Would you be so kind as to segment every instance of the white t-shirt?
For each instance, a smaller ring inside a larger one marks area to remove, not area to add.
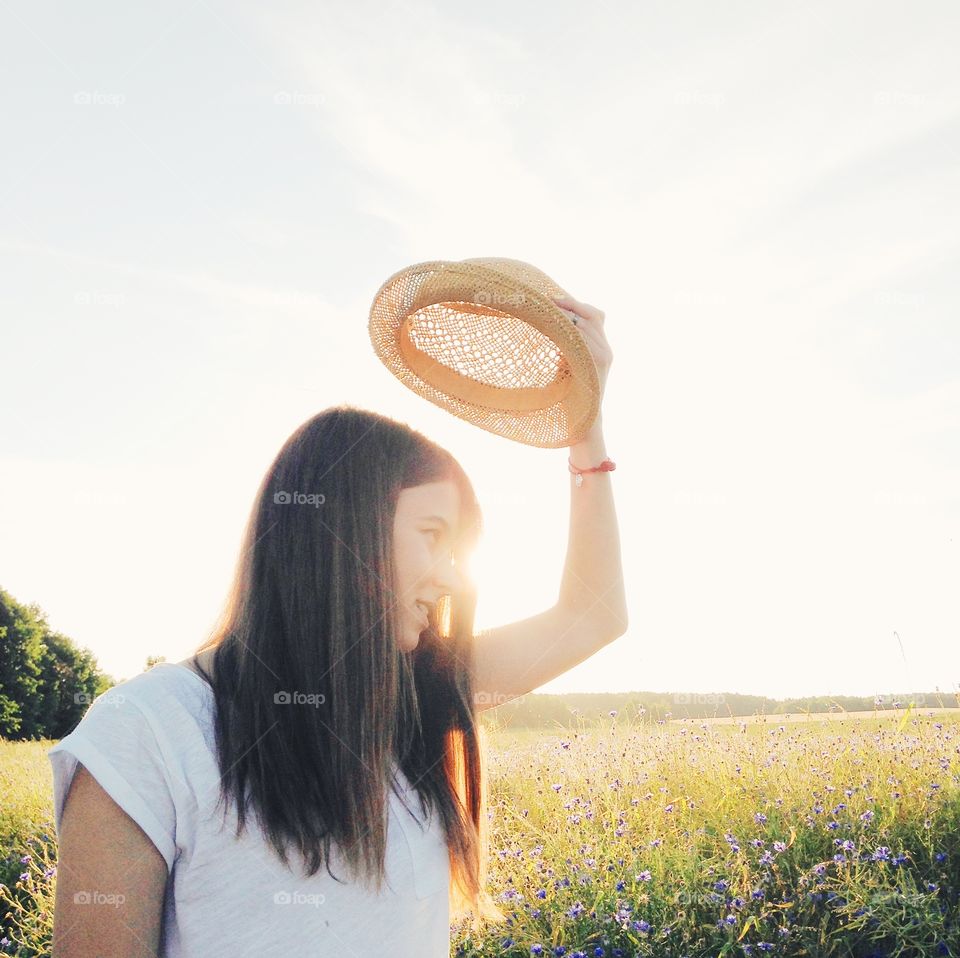
[[[183,664],[162,663],[116,686],[95,699],[76,729],[47,752],[53,768],[56,829],[59,836],[65,799],[79,760],[116,803],[141,827],[163,856],[169,869],[163,905],[160,958],[235,958],[239,955],[305,956],[450,958],[449,890],[450,868],[442,823],[435,813],[421,830],[422,811],[418,797],[398,766],[394,765],[405,804],[388,788],[389,807],[385,886],[379,897],[353,881],[333,842],[330,867],[342,884],[330,877],[325,866],[308,879],[296,849],[289,851],[290,870],[284,866],[266,839],[251,809],[241,838],[236,837],[236,807],[231,800],[223,829],[223,805],[218,809],[220,781],[213,724],[214,694],[207,681]]]

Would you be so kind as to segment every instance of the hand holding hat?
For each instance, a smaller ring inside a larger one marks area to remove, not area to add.
[[[612,354],[603,331],[603,311],[567,296],[566,291],[536,267],[518,260],[488,257],[456,261],[431,261],[410,266],[394,274],[380,287],[371,306],[368,330],[375,352],[391,373],[413,391],[456,416],[483,429],[526,444],[550,448],[574,445],[586,436],[597,419]]]
[[[600,398],[602,403],[607,378],[613,358],[612,350],[606,338],[604,330],[605,313],[596,307],[567,296],[560,297],[552,296],[553,301],[570,317],[589,346],[598,374]]]

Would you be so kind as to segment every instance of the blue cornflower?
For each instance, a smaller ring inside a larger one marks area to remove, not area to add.
[[[871,857],[875,861],[885,861],[889,860],[890,854],[890,849],[885,846],[879,846],[873,853]]]
[[[652,876],[650,870],[644,870],[635,877],[640,881],[648,882],[652,880]]]
[[[765,824],[767,821],[767,816],[762,813],[755,813],[754,817],[755,821],[761,824]]]

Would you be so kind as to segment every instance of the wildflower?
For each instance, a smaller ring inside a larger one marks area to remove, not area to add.
[[[867,810],[859,816],[862,821],[868,822],[872,820],[874,816],[873,810]]]
[[[636,876],[637,880],[641,881],[648,882],[652,880],[652,876],[650,870],[644,870]]]
[[[754,818],[757,823],[761,824],[765,824],[767,821],[767,816],[761,813],[755,813]]]
[[[784,842],[780,841],[775,841],[773,844],[774,850],[780,853],[784,852],[787,846]]]
[[[890,854],[890,849],[885,846],[879,846],[871,856],[873,861],[885,861],[889,860]]]

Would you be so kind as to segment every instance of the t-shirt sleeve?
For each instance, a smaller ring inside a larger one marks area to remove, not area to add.
[[[113,800],[145,833],[161,853],[170,872],[177,855],[177,822],[175,792],[168,767],[151,717],[126,693],[109,690],[95,700],[75,729],[47,752],[53,772],[55,826],[59,840],[64,806],[79,761]]]

